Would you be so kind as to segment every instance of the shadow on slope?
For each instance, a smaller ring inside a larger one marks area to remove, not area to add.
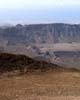
[[[58,72],[67,71],[79,71],[76,69],[68,69],[63,67],[57,66],[59,65],[49,63],[44,61],[38,61],[34,59],[28,57],[24,55],[9,54],[7,53],[0,53],[0,72],[1,74],[6,72],[10,72],[19,71],[19,72],[25,74],[23,73],[33,72],[40,71],[41,72],[45,72],[49,70]]]

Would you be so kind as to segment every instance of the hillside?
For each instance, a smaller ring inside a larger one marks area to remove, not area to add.
[[[71,71],[69,70],[74,71],[76,70],[74,69],[69,69],[62,67],[59,66],[55,64],[48,63],[44,61],[38,61],[34,59],[28,57],[24,55],[9,54],[7,53],[0,53],[0,73],[8,72],[15,71],[19,71],[23,73],[32,72],[40,71],[45,72],[49,70],[56,71]]]
[[[13,77],[9,74],[8,73],[8,77],[5,77],[4,74],[1,78],[0,76],[0,100],[80,100],[80,72],[79,72],[75,70],[74,71],[72,70],[62,70],[62,69],[61,67],[59,71],[59,66],[58,68],[53,65],[53,70],[55,67],[55,71],[38,72],[36,75],[36,73],[32,73],[32,70],[30,73],[22,75],[17,75]],[[48,66],[46,63],[46,67]]]
[[[55,64],[48,63],[44,61],[38,61],[34,59],[28,57],[24,55],[20,55],[4,53],[0,53],[0,100],[79,100],[80,98],[80,71],[72,68],[69,69],[64,67],[59,66]],[[13,76],[15,77],[12,77]]]

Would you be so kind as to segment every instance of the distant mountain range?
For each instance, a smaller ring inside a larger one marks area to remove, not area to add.
[[[56,23],[52,24],[39,24],[27,25],[23,25],[19,24],[15,26],[1,27],[0,28],[0,44],[4,43],[2,44],[4,45],[13,45],[17,43],[27,44],[28,43],[67,43],[76,42],[80,42],[80,24],[73,24],[75,25],[67,24],[59,23]]]

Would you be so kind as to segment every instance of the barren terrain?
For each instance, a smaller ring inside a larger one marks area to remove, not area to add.
[[[28,57],[24,55],[17,55],[5,53],[0,53],[0,100],[80,100],[80,71],[74,68],[68,68],[62,67],[58,65],[49,63],[44,61],[38,61],[34,59]]]
[[[80,100],[80,73],[78,72],[73,72],[69,71],[71,72],[65,71],[67,72],[57,72],[49,71],[45,73],[43,72],[41,72],[29,74],[29,73],[25,75],[10,77],[12,76],[7,77],[3,76],[4,77],[0,78],[0,100]]]

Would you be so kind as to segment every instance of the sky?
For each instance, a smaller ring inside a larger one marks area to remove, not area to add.
[[[17,23],[26,24],[33,24],[40,23],[38,24],[43,23],[78,23],[79,25],[80,21],[80,0],[0,0],[0,23],[3,24],[19,24]]]

